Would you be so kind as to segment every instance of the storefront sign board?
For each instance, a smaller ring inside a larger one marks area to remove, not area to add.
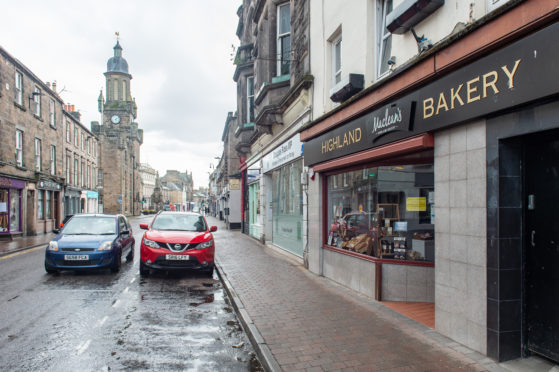
[[[280,166],[290,162],[298,158],[303,155],[303,150],[302,145],[300,141],[300,135],[296,134],[287,141],[275,149],[270,153],[263,158],[262,161],[263,164],[262,169],[263,173],[266,173]]]
[[[86,193],[87,198],[93,199],[97,199],[98,197],[98,192],[91,191],[87,191],[87,195]]]
[[[23,189],[25,186],[25,181],[18,180],[4,177],[0,177],[0,187],[3,188],[12,188]]]
[[[559,22],[548,27],[457,70],[412,93],[373,112],[366,114],[330,131],[312,139],[305,143],[305,165],[311,165],[340,157],[406,138],[452,126],[493,113],[559,93],[559,70],[556,65],[559,60]],[[379,125],[378,136],[373,136],[374,123],[378,123],[384,112],[386,120]],[[398,125],[383,127],[387,122],[398,122]],[[397,107],[402,111],[401,121]],[[404,111],[409,109],[410,117]]]
[[[61,189],[61,185],[55,182],[48,180],[40,180],[37,184],[37,188],[40,189],[54,191],[60,191]]]
[[[230,179],[229,182],[229,189],[232,190],[240,190],[240,179]]]
[[[406,210],[409,211],[426,211],[426,198],[424,197],[409,197],[407,198],[406,199]]]

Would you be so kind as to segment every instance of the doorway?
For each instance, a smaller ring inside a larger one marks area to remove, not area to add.
[[[559,131],[555,130],[528,137],[524,143],[524,193],[525,237],[524,241],[525,253],[525,296],[524,303],[525,315],[524,319],[525,345],[528,351],[536,353],[559,362],[559,215],[557,211],[559,204]]]

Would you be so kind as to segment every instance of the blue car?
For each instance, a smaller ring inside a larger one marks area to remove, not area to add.
[[[109,268],[113,272],[118,272],[121,266],[122,256],[126,254],[126,260],[130,262],[134,257],[134,249],[135,241],[131,227],[125,216],[121,215],[97,214],[80,214],[72,217],[60,230],[56,229],[57,235],[47,246],[45,256],[45,271],[50,274],[63,270],[85,270]]]

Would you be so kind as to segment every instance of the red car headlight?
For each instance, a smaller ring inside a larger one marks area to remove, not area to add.
[[[159,244],[157,242],[144,238],[143,239],[143,244],[151,248],[160,248]]]
[[[205,249],[211,247],[213,244],[213,239],[210,239],[210,240],[199,244],[197,248],[201,249]]]

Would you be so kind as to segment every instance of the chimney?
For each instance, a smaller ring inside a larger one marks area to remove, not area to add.
[[[50,82],[46,82],[47,87],[48,87],[50,90],[51,86]]]
[[[52,89],[56,94],[56,82],[55,80],[52,84]]]
[[[71,115],[79,121],[80,121],[81,117],[81,114],[79,112],[71,110],[73,111],[70,112],[70,116]]]

